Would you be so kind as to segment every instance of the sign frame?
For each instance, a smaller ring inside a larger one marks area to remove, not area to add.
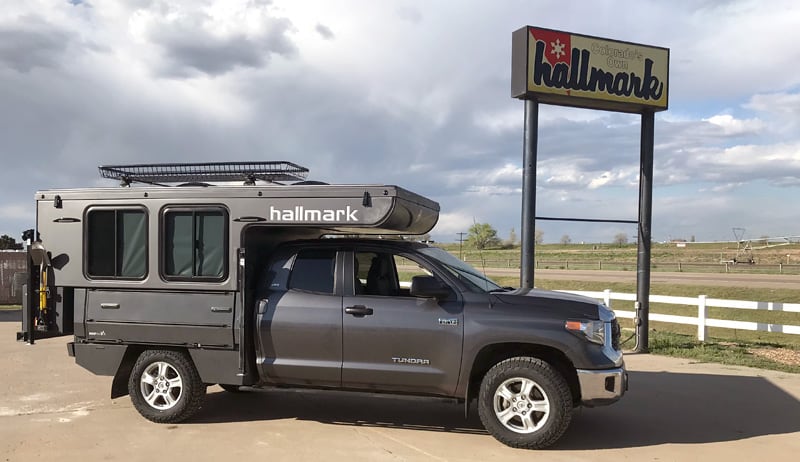
[[[631,113],[640,113],[645,110],[659,111],[668,110],[669,88],[669,49],[626,41],[622,41],[532,26],[525,26],[512,33],[512,57],[511,94],[512,98],[527,99],[533,97],[544,103],[582,108]]]

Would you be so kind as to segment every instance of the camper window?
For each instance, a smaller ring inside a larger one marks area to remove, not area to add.
[[[106,278],[135,279],[141,279],[145,277],[147,272],[147,216],[143,210],[94,208],[88,211],[87,216],[86,239],[86,274],[91,278],[101,279]]]
[[[163,277],[168,280],[221,280],[225,278],[227,270],[227,213],[220,208],[181,209],[166,209],[163,215]]]

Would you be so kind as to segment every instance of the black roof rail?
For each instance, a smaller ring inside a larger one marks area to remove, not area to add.
[[[122,186],[128,186],[134,182],[165,186],[165,183],[206,183],[212,181],[233,181],[240,180],[249,185],[253,185],[257,179],[269,182],[292,181],[304,181],[307,177],[309,170],[292,162],[284,161],[246,161],[240,162],[179,163],[118,165],[102,166],[98,167],[102,177],[119,180]]]

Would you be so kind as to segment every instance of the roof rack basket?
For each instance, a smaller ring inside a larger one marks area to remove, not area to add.
[[[102,177],[120,181],[122,186],[128,186],[133,182],[137,182],[156,185],[164,185],[164,183],[204,183],[214,181],[242,181],[246,184],[253,185],[257,179],[269,182],[292,181],[302,181],[306,179],[309,170],[292,162],[282,161],[254,161],[250,162],[181,163],[145,164],[102,166],[98,167]]]

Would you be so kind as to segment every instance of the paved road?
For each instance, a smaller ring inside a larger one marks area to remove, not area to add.
[[[57,460],[61,462],[96,460],[142,461],[165,460],[174,462],[215,460],[334,461],[544,461],[727,461],[749,460],[796,461],[800,449],[800,375],[689,362],[685,360],[645,355],[627,356],[632,381],[629,393],[615,406],[577,411],[569,432],[554,449],[538,452],[509,449],[484,433],[475,414],[465,421],[461,407],[441,401],[327,392],[299,392],[288,390],[265,390],[233,395],[210,386],[207,403],[196,419],[177,425],[156,425],[139,417],[127,397],[109,400],[110,377],[97,377],[79,367],[66,355],[65,338],[43,340],[32,346],[13,341],[16,323],[4,322],[0,324],[0,461]]]
[[[725,286],[800,290],[800,275],[776,275],[756,274],[665,272],[651,272],[651,283],[715,286]],[[534,279],[598,281],[605,282],[636,282],[636,271],[570,270],[539,269],[534,272]],[[491,276],[510,276],[519,277],[519,269],[487,268],[486,272]]]

